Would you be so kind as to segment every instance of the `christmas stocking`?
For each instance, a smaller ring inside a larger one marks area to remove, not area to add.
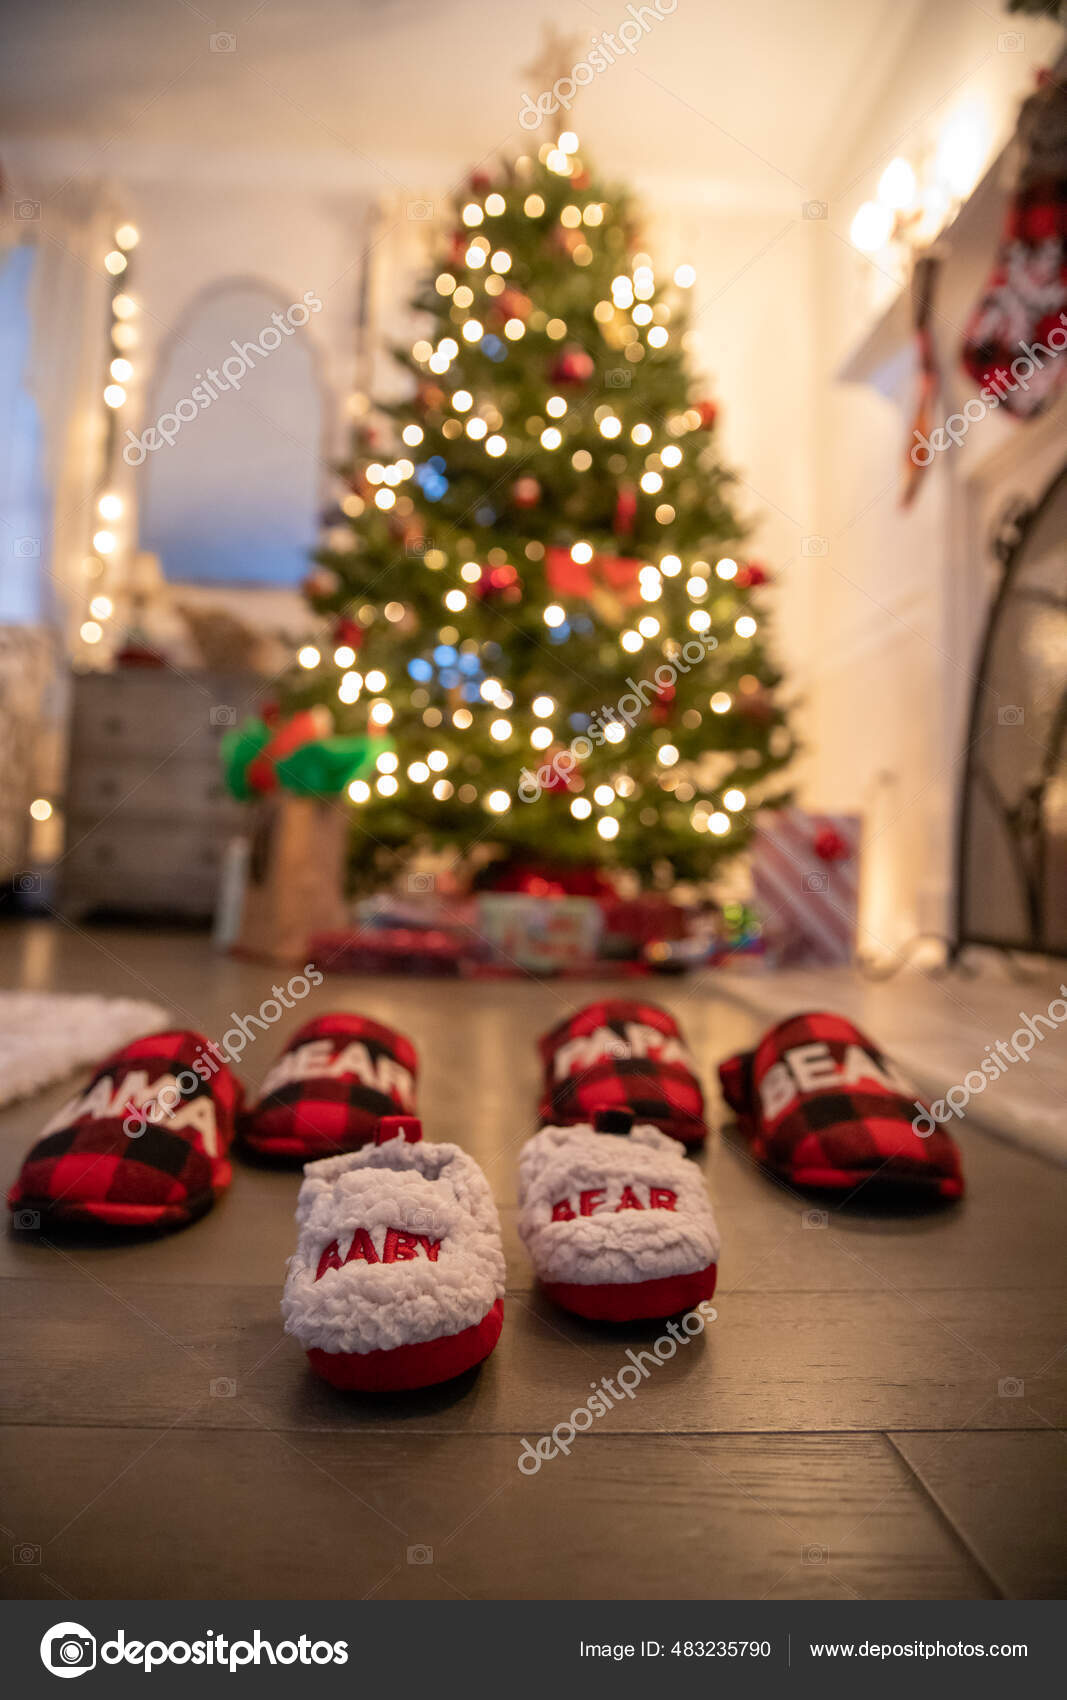
[[[1018,178],[992,275],[967,327],[962,352],[963,365],[979,386],[990,386],[1006,408],[1017,418],[1030,418],[1046,408],[1067,380],[1067,155],[1067,89],[1047,78],[1022,108],[1018,132],[1022,155]]]

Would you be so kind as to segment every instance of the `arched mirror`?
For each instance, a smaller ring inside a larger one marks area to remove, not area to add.
[[[1003,552],[1005,573],[992,607],[979,660],[966,755],[959,830],[957,940],[1067,956],[1067,471],[1064,467],[1034,509],[1018,521]]]
[[[315,543],[320,494],[324,484],[322,453],[324,398],[312,341],[315,306],[284,301],[275,292],[254,282],[235,280],[199,297],[162,349],[144,421],[159,434],[142,467],[140,546],[158,556],[167,580],[204,586],[293,586],[306,574],[308,553]]]

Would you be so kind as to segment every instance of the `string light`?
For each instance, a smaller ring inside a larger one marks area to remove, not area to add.
[[[53,811],[52,805],[47,799],[37,798],[32,801],[29,808],[29,812],[34,821],[43,822],[51,818]]]
[[[596,787],[593,796],[594,802],[603,808],[613,803],[615,798],[614,786],[603,784]]]
[[[415,761],[408,766],[407,773],[408,778],[414,783],[423,783],[430,778],[430,769],[424,761]]]
[[[451,612],[460,612],[467,604],[467,598],[466,593],[456,587],[447,592],[444,598],[444,605]]]
[[[738,569],[736,561],[730,558],[723,558],[716,563],[715,572],[720,579],[727,581],[734,578]]]
[[[354,803],[362,804],[369,800],[371,793],[370,787],[365,781],[356,779],[348,787],[347,794]]]
[[[596,822],[596,829],[600,837],[608,841],[614,840],[619,834],[619,821],[613,816],[603,816]]]
[[[109,618],[113,612],[113,604],[110,597],[103,595],[97,595],[92,598],[89,607],[90,614],[97,620],[103,620]]]
[[[370,719],[380,725],[386,725],[394,718],[394,711],[391,704],[383,700],[377,700],[370,705]]]
[[[507,792],[500,790],[493,790],[486,799],[486,805],[490,811],[496,814],[502,814],[508,811],[511,805],[511,799]]]
[[[504,197],[497,192],[492,192],[485,201],[485,211],[491,216],[500,216],[506,211],[506,203]]]
[[[525,200],[523,210],[527,217],[536,218],[542,216],[545,210],[545,204],[541,196],[535,193],[528,196]]]
[[[440,772],[447,768],[449,759],[446,752],[436,748],[426,756],[427,765],[432,771]]]
[[[562,434],[557,427],[552,426],[546,428],[541,434],[540,440],[543,447],[549,450],[557,449],[562,443]]]
[[[126,400],[126,391],[120,384],[110,384],[104,388],[103,399],[110,408],[116,409],[122,406]]]
[[[585,797],[575,797],[570,804],[570,811],[576,819],[586,819],[592,814],[592,804]]]
[[[731,788],[724,793],[723,802],[726,809],[736,812],[744,808],[746,801],[746,794],[738,788]]]
[[[566,619],[565,610],[557,604],[550,604],[544,611],[543,619],[550,628],[556,628],[562,625]]]
[[[90,620],[83,623],[80,628],[80,636],[83,642],[90,646],[100,642],[103,636],[103,628],[95,621]]]
[[[107,493],[100,497],[97,504],[98,512],[103,519],[113,521],[121,517],[124,505],[120,497],[112,493]]]
[[[536,725],[530,735],[530,742],[533,747],[539,750],[545,749],[551,744],[554,735],[551,728],[546,725]]]
[[[677,555],[669,554],[662,557],[659,563],[659,571],[664,575],[670,577],[678,576],[682,569],[682,562]]]
[[[732,706],[732,697],[725,691],[718,691],[711,697],[709,705],[712,711],[717,714],[726,714]]]
[[[708,830],[718,836],[723,836],[731,830],[731,822],[727,814],[717,810],[708,818]]]
[[[384,774],[376,781],[376,788],[381,796],[388,797],[396,794],[398,790],[398,782],[395,777],[389,774]]]
[[[668,767],[675,765],[679,759],[679,752],[676,747],[668,742],[658,748],[656,753],[657,759],[661,765]]]
[[[572,560],[578,564],[586,564],[592,560],[594,551],[591,545],[585,541],[579,541],[572,545],[570,552]]]
[[[452,717],[452,723],[459,730],[464,730],[469,729],[473,722],[473,715],[469,709],[462,707],[454,711]]]
[[[386,674],[379,669],[373,669],[367,673],[365,681],[367,689],[374,693],[379,693],[387,687],[388,681]]]
[[[632,630],[627,630],[620,636],[620,646],[628,653],[637,653],[643,646],[643,639],[639,632]]]
[[[521,319],[513,317],[507,320],[504,327],[505,336],[510,340],[515,341],[520,340],[525,334],[525,326]]]
[[[674,284],[681,288],[690,288],[695,281],[696,275],[695,269],[689,264],[682,264],[675,269],[674,276]]]
[[[432,794],[436,800],[441,801],[448,800],[453,794],[454,789],[450,781],[442,779],[435,782],[432,788]]]
[[[703,634],[709,630],[711,625],[711,616],[706,610],[696,609],[688,616],[688,624],[691,630],[699,634]]]
[[[501,434],[494,434],[489,437],[485,444],[486,451],[491,457],[498,458],[507,451],[507,441]]]
[[[613,744],[622,742],[625,737],[625,727],[619,721],[611,721],[604,727],[604,734],[606,741]]]
[[[735,623],[734,629],[738,636],[748,639],[754,635],[757,629],[757,621],[751,616],[746,614],[740,616]]]
[[[399,765],[398,756],[393,752],[387,751],[382,753],[377,757],[375,765],[378,772],[386,774],[395,773]]]
[[[402,433],[402,439],[405,444],[412,447],[416,446],[422,442],[424,433],[421,427],[413,423],[406,426]]]
[[[566,414],[568,405],[564,397],[553,395],[546,401],[546,412],[550,417],[559,418]]]
[[[505,718],[501,717],[493,721],[489,726],[490,735],[496,742],[504,742],[512,735],[512,724]]]
[[[469,227],[475,227],[481,224],[484,216],[482,207],[476,203],[467,203],[462,210],[462,222]]]
[[[552,698],[546,695],[540,695],[532,701],[532,711],[538,718],[547,719],[555,710],[555,704]]]

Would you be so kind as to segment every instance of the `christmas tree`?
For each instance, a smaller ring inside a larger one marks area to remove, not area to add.
[[[467,849],[489,842],[524,862],[608,864],[639,870],[645,881],[704,880],[747,840],[754,805],[783,801],[772,785],[794,748],[765,642],[764,569],[742,556],[743,527],[730,504],[730,476],[715,451],[715,404],[696,398],[686,359],[686,265],[663,288],[641,246],[632,200],[594,181],[572,132],[493,173],[475,172],[457,205],[442,259],[413,300],[426,328],[412,348],[395,351],[413,378],[413,398],[366,414],[357,426],[340,508],[304,589],[328,636],[302,648],[287,697],[290,708],[329,704],[340,732],[386,738],[374,771],[349,785],[359,865],[381,868],[421,844]]]

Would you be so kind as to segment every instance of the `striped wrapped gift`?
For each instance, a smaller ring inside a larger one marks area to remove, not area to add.
[[[856,935],[861,818],[854,815],[815,815],[791,808],[761,815],[752,844],[752,884],[769,955],[776,964],[842,964],[851,961]]]

